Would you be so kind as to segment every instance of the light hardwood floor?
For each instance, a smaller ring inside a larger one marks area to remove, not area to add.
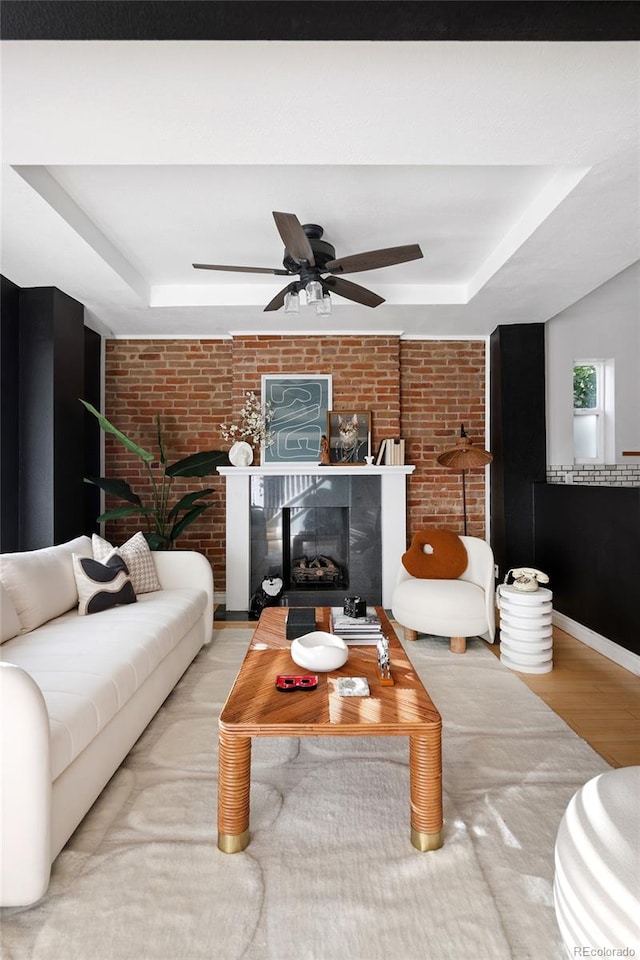
[[[553,669],[549,674],[539,675],[517,673],[523,682],[609,763],[614,767],[640,765],[640,677],[626,670],[560,629],[554,627]],[[499,657],[499,643],[485,645]]]
[[[554,628],[554,668],[550,673],[543,675],[517,674],[522,681],[608,762],[615,767],[640,765],[640,677],[626,670],[558,628]],[[255,621],[215,621],[216,630],[225,627],[255,627]],[[487,644],[487,649],[499,657],[499,643]]]

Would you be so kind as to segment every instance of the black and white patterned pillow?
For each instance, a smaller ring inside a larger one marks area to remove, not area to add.
[[[162,589],[158,578],[152,553],[142,531],[134,535],[120,547],[115,547],[107,541],[95,534],[92,535],[92,543],[93,555],[95,559],[104,563],[115,554],[121,556],[126,562],[134,589],[137,595]]]
[[[73,553],[73,567],[79,598],[78,614],[83,615],[100,612],[118,605],[133,603],[137,600],[126,563],[119,555],[114,555],[104,564],[92,558]]]

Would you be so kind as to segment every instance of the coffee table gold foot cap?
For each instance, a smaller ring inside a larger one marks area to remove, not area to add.
[[[436,833],[431,834],[420,832],[411,827],[411,841],[413,846],[422,852],[430,851],[440,848],[443,843],[443,834],[442,830]]]
[[[230,834],[218,833],[218,847],[223,853],[231,854],[243,851],[248,845],[250,837],[249,829],[240,834]]]

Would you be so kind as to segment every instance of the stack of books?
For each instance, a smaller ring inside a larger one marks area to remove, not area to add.
[[[404,465],[405,461],[405,439],[398,437],[383,439],[379,448],[376,460],[377,465],[383,464],[388,465]]]
[[[348,644],[376,644],[382,635],[382,626],[380,620],[373,607],[367,607],[366,616],[356,618],[345,615],[342,608],[336,607],[331,609],[332,629],[335,634],[339,636]]]

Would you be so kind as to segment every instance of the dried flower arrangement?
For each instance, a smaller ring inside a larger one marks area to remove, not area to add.
[[[240,420],[238,424],[221,424],[221,431],[223,439],[233,442],[244,441],[253,446],[263,445],[268,448],[274,443],[275,437],[274,433],[268,428],[273,416],[273,412],[270,404],[261,404],[255,393],[247,392],[243,405],[240,410]]]

